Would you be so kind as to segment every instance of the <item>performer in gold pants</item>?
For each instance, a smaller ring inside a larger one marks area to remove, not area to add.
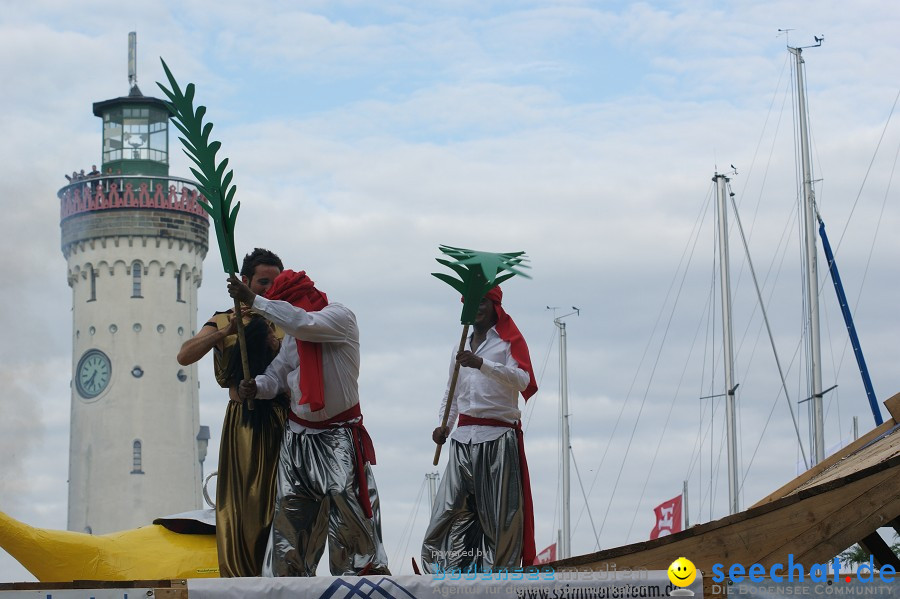
[[[221,577],[260,576],[273,511],[276,471],[286,415],[286,398],[256,403],[254,411],[238,403],[236,388],[243,377],[233,310],[215,313],[193,338],[184,343],[177,358],[181,365],[193,364],[213,349],[216,380],[220,386],[229,389],[229,401],[223,425],[216,490],[216,516],[218,561]],[[266,324],[265,320],[245,318],[251,376],[262,373],[277,353],[283,332]],[[283,269],[282,261],[271,251],[258,248],[244,257],[240,277],[257,293],[265,293]]]

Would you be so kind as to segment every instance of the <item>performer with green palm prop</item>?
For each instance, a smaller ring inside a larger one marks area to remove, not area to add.
[[[515,324],[502,307],[502,292],[498,284],[523,271],[524,252],[496,254],[442,246],[441,251],[456,261],[437,259],[440,263],[452,269],[460,278],[432,272],[463,295],[463,334],[451,364],[451,374],[442,409],[441,424],[431,435],[438,445],[434,461],[437,466],[441,448],[455,424],[449,450],[449,460],[434,503],[430,522],[422,547],[423,566],[427,572],[456,570],[479,571],[530,565],[534,558],[534,530],[530,488],[518,404],[519,392],[527,400],[537,389],[527,345]],[[475,328],[469,336],[469,325]]]
[[[437,262],[452,269],[461,278],[457,279],[444,273],[430,273],[435,277],[447,283],[461,294],[463,303],[460,319],[463,329],[459,345],[459,352],[463,352],[470,325],[474,324],[480,303],[489,290],[516,275],[532,278],[518,268],[531,268],[520,263],[527,260],[524,251],[508,253],[491,253],[440,245],[439,250],[457,261],[453,263],[446,259],[436,258]],[[457,364],[451,377],[447,403],[444,412],[442,427],[446,427],[459,373],[460,366]],[[442,444],[437,444],[433,464],[438,465]]]
[[[219,571],[222,577],[257,576],[261,573],[274,510],[278,458],[288,410],[289,396],[282,395],[254,405],[252,400],[242,401],[237,391],[241,382],[263,373],[278,353],[282,332],[260,317],[243,318],[240,302],[235,301],[233,314],[217,312],[180,350],[177,359],[183,365],[195,363],[215,347],[214,366],[218,383],[230,392],[222,427],[216,483],[216,542]],[[206,109],[193,107],[194,85],[190,84],[182,92],[167,65],[162,62],[170,87],[159,86],[169,99],[168,106],[174,123],[181,133],[186,154],[197,167],[192,169],[204,198],[199,202],[213,218],[224,269],[233,278],[237,268],[234,240],[234,228],[239,205],[231,206],[235,193],[231,171],[226,172],[228,159],[217,164],[216,155],[222,144],[210,140],[212,123],[202,124]],[[281,259],[269,250],[257,248],[244,257],[239,274],[256,293],[265,294],[283,270]]]

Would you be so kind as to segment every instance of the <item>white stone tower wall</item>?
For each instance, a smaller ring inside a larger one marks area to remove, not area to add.
[[[80,214],[72,221],[63,223],[63,251],[67,258],[69,282],[73,292],[73,371],[70,446],[68,529],[99,534],[150,524],[154,518],[201,507],[201,475],[196,437],[199,429],[199,396],[195,367],[180,367],[175,358],[182,343],[196,331],[197,292],[202,276],[202,261],[206,252],[206,224],[199,228],[197,216],[174,213],[181,221],[180,239],[160,237],[151,225],[168,214],[162,211],[108,210]],[[104,352],[112,362],[109,384],[97,397],[85,400],[74,384],[80,358],[91,348]],[[133,297],[133,262],[141,261],[140,297]],[[135,468],[134,441],[140,441],[140,466]],[[181,272],[181,302],[177,293],[177,274]],[[122,216],[133,220],[129,227],[122,226]]]

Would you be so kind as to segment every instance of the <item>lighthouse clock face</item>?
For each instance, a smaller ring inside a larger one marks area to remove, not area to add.
[[[78,393],[83,399],[93,399],[103,392],[109,384],[111,375],[111,364],[107,355],[98,349],[92,349],[85,352],[79,361],[76,370],[75,382]]]

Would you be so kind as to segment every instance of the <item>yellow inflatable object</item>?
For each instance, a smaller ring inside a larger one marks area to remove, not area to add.
[[[184,578],[218,577],[219,573],[215,538],[215,534],[181,534],[173,532],[158,524],[102,535],[96,535],[31,527],[0,512],[0,545],[41,582],[69,582],[75,580],[158,580]]]

